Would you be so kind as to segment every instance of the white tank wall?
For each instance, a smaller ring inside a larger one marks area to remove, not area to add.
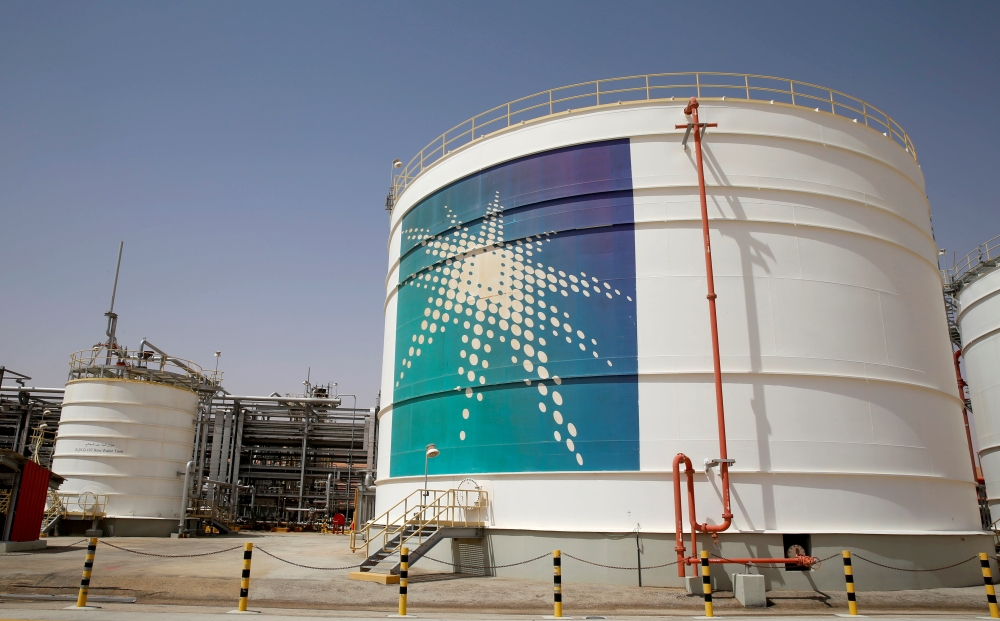
[[[701,120],[720,124],[706,136],[705,153],[725,390],[736,531],[769,532],[931,533],[981,530],[954,378],[922,171],[908,154],[880,133],[831,114],[763,102],[707,101],[701,106]],[[460,178],[507,160],[570,145],[620,138],[630,138],[634,203],[638,329],[640,472],[471,474],[493,494],[492,525],[501,528],[588,530],[674,530],[670,462],[676,452],[688,453],[697,467],[718,453],[696,171],[691,153],[681,149],[682,103],[642,103],[584,110],[513,128],[455,151],[416,179],[399,199],[392,217],[380,436],[378,512],[423,484],[419,477],[389,478],[389,441],[392,426],[395,311],[403,215],[423,198]],[[718,476],[697,475],[698,515],[713,522],[722,511]],[[464,476],[431,477],[435,488],[458,483]]]
[[[1000,503],[1000,270],[994,270],[984,274],[960,290],[957,300],[959,305],[958,323],[962,337],[965,371],[973,407],[975,429],[977,436],[983,473],[991,507]]]
[[[106,512],[108,517],[141,518],[178,518],[183,482],[182,474],[193,453],[194,431],[198,400],[197,395],[191,391],[150,382],[114,379],[83,379],[67,383],[59,431],[56,440],[52,470],[67,479],[60,488],[61,492],[107,494],[109,498]]]

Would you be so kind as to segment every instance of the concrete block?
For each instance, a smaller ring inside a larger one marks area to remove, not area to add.
[[[22,542],[4,541],[0,541],[0,553],[11,553],[38,550],[46,548],[48,542],[41,540]]]
[[[751,574],[734,574],[734,596],[745,608],[766,608],[767,604],[764,576]]]
[[[703,583],[701,575],[698,576],[689,576],[685,577],[685,587],[688,594],[703,596]],[[714,576],[710,577],[713,592],[717,590],[716,580]]]

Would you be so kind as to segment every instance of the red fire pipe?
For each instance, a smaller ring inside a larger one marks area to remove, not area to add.
[[[958,389],[959,398],[962,403],[962,413],[967,437],[973,476],[974,480],[979,484],[984,484],[986,480],[977,472],[975,452],[971,435],[971,429],[968,416],[968,410],[965,405],[965,395],[964,390],[967,385],[961,374],[959,359],[963,355],[961,349],[957,349],[953,355],[953,359]]]
[[[699,103],[693,96],[684,111],[685,115],[691,115],[694,128],[695,152],[697,165],[706,268],[707,294],[711,327],[716,405],[717,412],[723,501],[723,523],[716,525],[698,524],[698,529],[703,532],[715,534],[726,530],[730,527],[733,516],[731,512],[729,480],[729,470],[726,433],[718,330],[716,306],[716,295],[714,287],[714,274],[710,240],[702,151],[702,128],[699,122],[698,109]],[[706,127],[713,127],[717,124],[706,124]]]
[[[701,141],[704,128],[718,126],[714,123],[700,123],[698,115],[699,102],[692,96],[683,114],[691,116],[691,124],[675,125],[676,129],[693,129],[698,177],[705,259],[713,356],[714,378],[720,453],[719,462],[723,500],[722,524],[697,523],[696,516],[692,461],[683,453],[674,457],[673,467],[676,532],[676,550],[678,557],[678,576],[685,577],[686,565],[695,565],[701,562],[697,555],[696,542],[697,532],[710,533],[716,539],[718,533],[728,529],[732,522],[729,473],[720,355],[713,267],[708,220],[707,202]],[[686,468],[691,534],[692,556],[685,559],[685,549],[683,539],[682,505],[680,483],[680,462],[685,464]],[[794,558],[744,559],[709,559],[710,563],[725,563],[729,562],[762,564],[781,563],[810,567],[818,560],[810,557],[799,556]]]
[[[684,577],[686,569],[685,552],[683,537],[683,524],[680,479],[680,462],[686,465],[685,472],[687,479],[689,518],[692,526],[691,533],[691,542],[692,554],[697,553],[696,538],[697,538],[695,501],[693,476],[694,472],[691,461],[686,455],[678,452],[673,461],[674,499],[675,506],[676,540],[675,551],[677,555],[679,577]]]
[[[696,538],[698,530],[702,529],[703,525],[697,523],[696,516],[694,484],[693,477],[695,471],[689,458],[685,455],[679,453],[674,458],[673,465],[676,535],[676,541],[675,550],[677,554],[678,576],[683,578],[686,574],[686,567],[690,565],[696,568],[700,563],[701,559],[694,554],[697,550]],[[817,558],[801,555],[796,557],[780,558],[715,558],[709,559],[709,564],[722,564],[726,563],[745,564],[792,564],[808,568],[819,562]],[[692,556],[686,556],[683,538],[683,519],[681,515],[680,463],[684,463],[687,483],[689,518],[691,526],[691,542]]]

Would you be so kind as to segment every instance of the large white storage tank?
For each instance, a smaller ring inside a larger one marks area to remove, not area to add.
[[[132,367],[136,357],[127,358],[129,366],[114,364],[120,359],[111,357],[112,367],[101,366],[105,353],[82,352],[73,357],[73,379],[67,383],[60,425],[55,445],[52,470],[67,479],[59,491],[68,496],[70,503],[102,503],[105,515],[100,524],[105,534],[113,536],[164,536],[177,531],[186,462],[192,458],[199,398],[195,389],[201,377],[156,370],[155,360],[148,368]],[[83,507],[69,506],[70,511],[80,511]],[[184,361],[187,368],[194,366]]]
[[[992,509],[1000,504],[1000,268],[1000,238],[995,238],[980,246],[961,261],[948,274],[950,291],[957,303],[956,322],[960,331],[963,356],[978,443],[980,461],[987,490],[988,502]],[[1000,516],[994,509],[994,519]]]
[[[704,147],[732,477],[734,524],[709,551],[726,556],[784,556],[792,544],[824,558],[848,547],[884,564],[927,569],[965,558],[992,545],[981,528],[955,381],[923,175],[908,137],[892,120],[862,101],[810,85],[741,75],[671,74],[592,83],[545,92],[487,113],[432,142],[398,176],[389,243],[377,504],[380,513],[423,484],[425,444],[435,443],[442,453],[430,462],[431,487],[445,490],[470,477],[490,493],[490,552],[498,565],[556,548],[611,565],[635,565],[635,539],[623,535],[639,529],[646,567],[674,560],[671,459],[682,451],[695,462],[699,519],[717,523],[722,509],[718,470],[702,470],[702,461],[719,457],[696,168],[692,151],[682,148],[685,103],[691,94],[701,97],[701,121],[719,124],[706,133]],[[974,571],[892,572],[864,566],[867,589],[974,584]],[[771,589],[841,588],[838,571],[802,572],[763,569]],[[580,578],[635,584],[636,574],[576,564]],[[679,585],[674,567],[642,571],[643,584]],[[544,567],[502,569],[512,575],[544,575]]]

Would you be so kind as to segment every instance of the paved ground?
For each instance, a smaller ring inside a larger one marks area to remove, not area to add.
[[[207,621],[233,619],[225,608],[202,608],[171,606],[136,606],[126,609],[119,606],[86,611],[35,608],[0,608],[0,621],[59,621],[84,618],[112,621]],[[288,609],[265,609],[258,607],[259,614],[251,614],[251,618],[261,621],[307,621],[313,619],[348,621],[371,621],[375,619],[386,619],[392,615],[337,612],[311,611]],[[428,621],[541,621],[544,616],[471,614],[458,614],[440,615],[420,614],[415,618]],[[929,619],[968,619],[985,618],[969,614],[957,614],[941,613],[937,614],[903,615],[877,615],[878,619],[905,621],[925,621]],[[633,617],[616,615],[604,617],[562,617],[566,619],[607,619],[611,621],[643,621],[698,618],[692,614]],[[790,621],[795,619],[814,620],[817,616],[789,615],[778,616],[763,615],[754,617],[755,621],[773,620]],[[734,617],[720,616],[715,618],[725,619]],[[825,616],[831,619],[836,618],[831,615]]]
[[[263,554],[263,550],[301,564],[323,567],[354,565],[362,560],[360,554],[351,554],[344,536],[293,533],[200,539],[109,538],[104,542],[152,554],[193,554],[238,548],[218,554],[189,558],[167,558],[139,555],[99,544],[90,593],[96,596],[133,596],[139,601],[136,605],[103,604],[98,619],[187,619],[208,618],[235,608],[238,596],[243,542],[252,540],[255,545],[250,592],[251,608],[280,611],[279,616],[266,615],[257,618],[317,616],[382,617],[396,611],[397,588],[348,580],[348,570],[322,571],[293,566]],[[411,570],[410,612],[425,618],[486,618],[491,614],[502,615],[497,619],[536,619],[551,613],[552,586],[549,581],[475,577],[421,570],[418,565]],[[701,599],[678,589],[626,587],[574,583],[567,578],[564,587],[565,615],[608,615],[617,619],[632,616],[696,616],[704,611]],[[75,595],[86,549],[73,538],[51,538],[47,552],[27,555],[0,555],[0,593]],[[988,613],[983,588],[974,588],[887,592],[864,592],[858,595],[862,613],[970,618]],[[716,593],[716,613],[725,616],[828,616],[846,612],[846,598],[843,592],[770,592],[770,607],[757,611],[745,609],[727,592]],[[73,602],[35,602],[5,598],[0,604],[0,619],[60,619],[86,612],[61,610]]]

